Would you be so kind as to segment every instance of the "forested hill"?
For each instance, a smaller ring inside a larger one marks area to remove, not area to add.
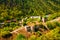
[[[43,15],[55,13],[60,11],[60,0],[0,0],[0,20],[3,20],[15,18],[17,19],[28,16],[37,15],[41,15],[42,16]]]

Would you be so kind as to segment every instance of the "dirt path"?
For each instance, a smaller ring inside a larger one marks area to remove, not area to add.
[[[57,18],[53,20],[47,21],[49,22],[60,21],[60,17]]]

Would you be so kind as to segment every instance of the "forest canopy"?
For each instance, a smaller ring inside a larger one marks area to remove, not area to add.
[[[0,20],[3,20],[1,21],[14,18],[19,19],[26,17],[33,16],[43,16],[44,15],[56,13],[60,11],[60,0],[0,0]]]

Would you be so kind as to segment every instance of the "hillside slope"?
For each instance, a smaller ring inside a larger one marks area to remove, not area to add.
[[[9,19],[16,18],[17,20],[22,18],[28,16],[28,17],[34,15],[40,15],[38,16],[42,15],[41,16],[43,15],[50,14],[58,12],[60,12],[60,0],[0,0],[0,20],[3,20],[1,21]]]

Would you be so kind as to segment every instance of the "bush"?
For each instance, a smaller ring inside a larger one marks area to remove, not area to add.
[[[8,38],[12,36],[12,34],[10,33],[8,33],[1,36],[4,38]]]
[[[29,38],[27,39],[29,40],[36,40],[37,39],[35,35],[33,35]]]
[[[24,27],[26,25],[28,24],[25,22],[23,22]]]
[[[6,31],[13,31],[13,28],[11,27],[4,27],[3,30]]]
[[[16,40],[26,40],[25,36],[21,34],[17,35],[17,36]]]
[[[43,34],[39,31],[35,33],[39,36],[37,37],[39,37]]]
[[[49,29],[54,29],[56,26],[57,25],[53,22],[47,22],[47,25]]]
[[[60,22],[53,22],[57,25],[56,26],[60,27]]]
[[[0,36],[2,36],[4,38],[8,38],[13,35],[8,31],[2,31]]]
[[[12,28],[16,27],[16,23],[12,22],[11,21],[10,25]]]

